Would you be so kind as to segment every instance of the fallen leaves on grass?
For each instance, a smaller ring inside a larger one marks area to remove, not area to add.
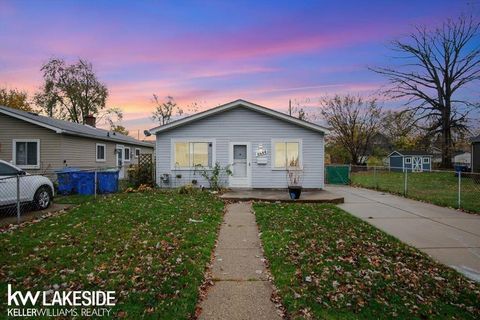
[[[292,317],[321,318],[328,314],[343,314],[354,313],[356,318],[389,318],[394,316],[436,318],[457,317],[474,319],[480,317],[480,286],[448,268],[436,263],[415,249],[407,246],[362,221],[355,218],[333,206],[284,204],[256,204],[254,208],[261,231],[266,256],[269,262],[276,284],[289,312]]]

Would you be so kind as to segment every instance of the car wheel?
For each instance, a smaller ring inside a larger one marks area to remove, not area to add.
[[[41,186],[36,192],[34,198],[34,203],[37,209],[42,210],[48,208],[50,205],[52,200],[52,196],[50,188],[45,186]]]

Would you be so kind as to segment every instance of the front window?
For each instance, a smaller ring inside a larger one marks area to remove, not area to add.
[[[272,144],[274,144],[274,161],[273,159],[274,168],[278,169],[297,168],[301,168],[300,157],[300,141],[276,141]]]
[[[14,152],[13,156],[15,165],[21,168],[27,168],[36,169],[40,168],[40,140],[14,140]]]
[[[124,151],[124,157],[125,161],[130,161],[130,148],[125,148]]]
[[[425,164],[429,164],[430,162],[430,158],[428,157],[424,157],[423,160],[424,165]]]
[[[411,157],[406,157],[405,159],[405,163],[408,164],[410,164],[412,160]]]
[[[204,142],[184,141],[181,142],[175,142],[174,145],[174,164],[173,162],[175,168],[193,168],[198,166],[203,167],[212,167],[212,155],[213,157],[212,148],[212,142]]]
[[[98,162],[102,162],[106,161],[106,145],[104,144],[96,144],[96,161]]]
[[[135,151],[135,158],[138,158],[140,156],[141,150],[138,148],[136,148]]]

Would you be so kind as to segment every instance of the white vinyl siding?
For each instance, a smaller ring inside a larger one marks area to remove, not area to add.
[[[13,163],[20,168],[25,169],[40,169],[40,139],[13,139],[13,153],[12,155]]]

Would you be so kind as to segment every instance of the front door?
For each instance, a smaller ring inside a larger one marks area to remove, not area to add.
[[[117,167],[119,171],[119,179],[123,179],[124,177],[124,146],[122,145],[117,145],[116,148],[117,149],[116,156]]]
[[[415,172],[421,172],[422,170],[422,158],[420,157],[413,157],[412,160],[412,171]]]
[[[236,143],[230,143],[229,149],[230,161],[232,174],[229,178],[229,187],[251,187],[251,150],[250,143]]]

